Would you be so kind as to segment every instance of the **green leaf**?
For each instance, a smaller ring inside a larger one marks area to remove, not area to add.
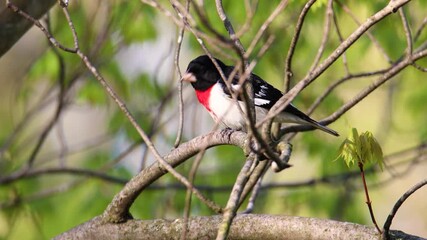
[[[339,150],[340,154],[335,160],[337,160],[341,157],[349,168],[354,165],[355,161],[357,161],[358,160],[354,158],[354,153],[356,152],[354,144],[354,142],[349,139],[345,139],[343,143],[341,145]]]
[[[382,171],[384,165],[383,160],[383,154],[382,149],[380,145],[371,132],[367,131],[359,135],[356,128],[352,128],[352,130],[348,138],[344,140],[340,147],[339,152],[339,156],[335,160],[342,158],[348,167],[353,166],[357,161],[358,165],[360,162],[362,165],[370,163],[378,164]]]

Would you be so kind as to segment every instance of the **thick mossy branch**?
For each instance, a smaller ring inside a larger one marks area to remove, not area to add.
[[[313,239],[319,240],[342,239],[379,239],[379,236],[375,228],[352,223],[321,219],[286,216],[258,215],[254,214],[242,214],[236,216],[233,221],[228,237],[228,239],[304,239],[308,240]],[[65,239],[103,239],[107,240],[112,239],[179,239],[182,228],[185,225],[183,219],[167,220],[162,219],[152,220],[130,220],[120,224],[104,223],[99,216],[60,235],[55,238],[56,240]],[[217,232],[217,228],[223,216],[216,215],[207,217],[194,217],[189,219],[187,237],[187,239],[215,239]],[[391,231],[391,239],[408,239],[413,240],[422,238],[406,234],[399,231]]]

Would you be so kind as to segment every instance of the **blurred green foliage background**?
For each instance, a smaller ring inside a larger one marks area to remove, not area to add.
[[[293,167],[280,173],[268,172],[263,183],[294,183],[335,175],[329,182],[309,184],[297,187],[267,187],[260,192],[254,212],[329,218],[371,225],[363,196],[360,177],[341,177],[350,171],[341,161],[333,161],[337,156],[339,146],[352,127],[373,132],[387,155],[422,144],[427,138],[427,89],[426,74],[411,67],[405,70],[353,108],[330,126],[342,134],[338,139],[317,131],[300,133],[292,141],[294,149],[291,161]],[[71,1],[69,9],[79,37],[81,49],[88,54],[102,74],[126,103],[144,130],[148,132],[163,155],[172,149],[178,126],[177,74],[173,64],[178,28],[161,12],[139,1],[112,1]],[[134,129],[75,55],[61,52],[65,69],[66,106],[36,158],[34,168],[39,169],[68,167],[99,171],[123,181],[132,177],[140,168],[154,162]],[[38,29],[32,29],[0,61],[0,176],[8,176],[24,168],[41,132],[51,119],[55,108],[59,85],[60,61]],[[51,173],[0,184],[0,239],[43,239],[52,237],[100,214],[124,184],[78,174],[60,172],[56,174]],[[208,150],[202,162],[195,181],[207,196],[224,207],[230,189],[244,161],[244,153],[236,147],[224,146]],[[407,157],[401,157],[402,164],[384,171],[369,174],[374,211],[381,226],[398,196],[424,177],[427,165],[421,159],[411,168]],[[273,22],[266,32],[276,38],[253,71],[278,88],[283,89],[284,61],[303,2],[293,0]],[[131,209],[134,218],[182,218],[185,201],[185,190],[173,177],[166,175],[141,194]],[[307,16],[293,61],[294,83],[305,76],[317,52],[321,41],[327,1],[317,1]],[[365,34],[347,51],[346,60],[351,74],[385,69],[391,64]],[[385,18],[370,31],[393,62],[401,58],[406,48],[406,41],[398,13]],[[393,227],[416,235],[427,236],[427,219],[426,190],[419,192],[404,205],[394,222]],[[341,85],[327,97],[313,115],[314,119],[322,119],[335,111],[378,77],[357,78]],[[190,86],[184,86],[185,110],[184,141],[205,133],[212,128],[213,123],[206,112],[197,104]],[[294,104],[304,111],[334,82],[347,75],[341,58],[295,99]],[[260,27],[280,1],[258,1],[248,29],[240,38],[246,48]],[[49,13],[52,34],[64,45],[73,47],[73,39],[62,11],[56,6]],[[363,21],[386,5],[385,1],[366,1],[342,1],[359,20]],[[224,1],[224,7],[235,29],[240,30],[248,19],[244,1]],[[405,9],[413,34],[425,20],[426,1],[412,1]],[[183,72],[191,59],[203,53],[197,40],[186,32],[179,66]],[[334,3],[334,12],[342,34],[345,38],[358,27],[338,3]],[[223,35],[228,35],[216,12],[214,1],[205,1],[204,9],[212,26]],[[214,213],[194,197],[190,215],[208,215]],[[331,31],[323,58],[334,51],[340,41],[335,31]],[[176,169],[187,176],[193,161],[188,161]],[[415,49],[427,40],[427,32],[423,31],[414,43]],[[168,11],[173,12],[168,1],[159,1]],[[117,158],[133,145],[127,157]],[[262,46],[266,37],[256,47],[255,54]],[[417,63],[427,67],[427,59]],[[410,168],[407,174],[399,175],[405,168]],[[223,58],[229,65],[234,62]]]

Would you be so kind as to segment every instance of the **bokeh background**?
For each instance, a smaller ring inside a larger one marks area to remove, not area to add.
[[[64,62],[66,94],[64,107],[36,157],[33,168],[40,172],[31,177],[0,183],[0,239],[41,239],[50,238],[100,214],[126,181],[154,160],[136,133],[116,106],[76,56],[69,53],[59,52]],[[254,211],[260,213],[328,218],[371,225],[360,177],[342,177],[358,168],[348,169],[342,161],[337,160],[339,146],[353,127],[361,131],[371,131],[380,143],[386,156],[405,151],[401,154],[386,158],[386,168],[382,171],[370,172],[367,178],[375,215],[381,227],[396,200],[409,188],[426,177],[427,168],[425,142],[427,138],[427,74],[410,66],[354,107],[330,126],[342,135],[335,138],[318,131],[299,133],[293,140],[292,168],[279,173],[268,172],[263,181],[264,187],[258,197]],[[82,50],[87,53],[103,75],[125,102],[144,130],[148,132],[160,152],[164,154],[173,148],[178,126],[178,77],[174,60],[179,29],[164,13],[139,1],[72,1],[69,10],[78,34]],[[59,75],[61,68],[58,58],[39,29],[33,27],[9,52],[0,58],[0,177],[10,176],[24,168],[41,134],[54,116],[59,90]],[[365,34],[347,51],[346,60],[350,73],[372,72],[390,67],[387,57],[392,61],[398,60],[405,53],[406,41],[400,17],[396,12],[373,27],[370,32],[381,47],[376,46]],[[223,146],[208,150],[202,161],[195,182],[208,196],[221,205],[225,205],[232,185],[244,161],[244,154],[237,147]],[[276,36],[269,49],[256,65],[254,72],[279,89],[283,89],[284,61],[303,2],[291,0],[285,10],[273,21],[266,34]],[[166,175],[141,194],[131,209],[134,218],[182,218],[185,202],[185,188],[171,176]],[[327,1],[319,1],[312,8],[306,18],[293,61],[294,83],[302,79],[310,68],[321,42]],[[224,7],[236,30],[246,29],[241,38],[243,45],[247,47],[260,27],[277,5],[278,1],[246,1],[254,6],[253,18],[248,21],[245,1],[224,1]],[[399,229],[411,234],[427,237],[427,190],[422,188],[404,203],[393,222],[392,229]],[[345,7],[361,22],[386,5],[385,1],[334,1],[334,11],[341,33],[345,37],[352,33],[357,26]],[[192,87],[184,84],[185,119],[183,141],[211,131],[214,124],[205,110],[198,105]],[[313,118],[320,119],[328,116],[380,76],[353,79],[337,87],[314,112]],[[342,57],[295,99],[294,104],[304,111],[334,82],[347,75]],[[64,45],[73,46],[72,36],[61,9],[56,6],[48,13],[52,33]],[[413,1],[404,8],[413,34],[426,23],[426,1]],[[183,72],[189,61],[204,52],[194,37],[186,31],[182,46],[179,65]],[[215,9],[214,1],[205,1],[204,9],[211,24],[218,32],[227,35]],[[340,42],[335,30],[330,32],[323,59],[334,50]],[[191,215],[208,215],[213,213],[197,199],[193,199]],[[108,180],[60,169],[85,169],[95,171],[113,177]],[[231,51],[224,55],[208,42],[208,48],[229,64],[233,63]],[[287,185],[329,176],[330,181],[292,186]],[[427,41],[427,31],[422,31],[414,43],[415,49]],[[184,175],[188,174],[192,163],[191,159],[177,169]],[[174,12],[168,1],[158,1],[167,11]],[[259,50],[266,41],[265,36],[255,48]],[[421,60],[417,63],[427,67],[427,60]],[[201,23],[200,31],[209,32]]]

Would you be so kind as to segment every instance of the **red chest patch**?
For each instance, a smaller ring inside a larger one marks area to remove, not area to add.
[[[211,110],[209,106],[209,101],[211,90],[213,86],[204,91],[200,91],[196,90],[196,95],[200,103],[210,112],[211,112]]]

